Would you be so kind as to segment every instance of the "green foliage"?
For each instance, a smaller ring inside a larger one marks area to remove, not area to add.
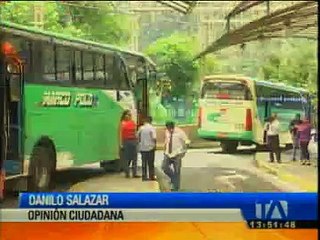
[[[266,59],[264,63],[263,68],[264,75],[266,79],[274,79],[277,81],[287,83],[287,84],[308,89],[310,92],[315,93],[317,89],[317,55],[316,42],[307,40],[302,41],[288,42],[282,46],[282,48],[272,54]]]
[[[198,51],[197,47],[198,45],[195,38],[191,37],[181,34],[174,34],[166,38],[161,38],[149,46],[146,51],[147,54],[156,60],[158,67],[161,72],[165,72],[168,77],[171,81],[172,85],[172,94],[176,96],[182,96],[187,95],[192,92],[193,87],[197,84],[199,75],[199,71],[200,67],[199,62],[193,61],[194,54]]]
[[[203,74],[204,76],[213,75],[221,73],[222,69],[221,60],[220,60],[214,55],[209,55],[205,57],[203,64],[203,69],[204,67]]]
[[[234,73],[238,73],[257,78],[269,81],[277,82],[281,82],[292,86],[301,87],[313,93],[317,92],[317,42],[315,41],[304,39],[275,39],[262,42],[251,42],[246,45],[243,51],[240,51],[239,46],[231,47],[223,51],[217,59],[219,60],[219,65],[222,65],[222,74]]]
[[[129,23],[130,19],[126,15],[115,14],[115,9],[107,2],[96,2],[76,1],[68,7],[68,11],[70,16],[73,20],[74,26],[79,29],[85,33],[85,38],[89,40],[111,44],[123,45],[128,42],[129,38]]]
[[[32,3],[24,1],[19,2],[13,1],[1,5],[2,13],[1,19],[23,25],[28,26],[34,26],[34,8],[35,4],[40,4],[38,3]],[[45,10],[44,23],[44,29],[52,31],[60,31],[63,29],[57,24],[59,16],[56,11],[56,3],[51,2],[44,5]]]
[[[25,25],[30,26],[32,25],[33,17],[33,4],[30,4],[30,2],[22,1],[17,2],[13,1],[13,2],[2,3],[0,6],[1,10],[1,20],[11,21],[12,22]]]
[[[89,2],[75,1],[71,4],[67,4],[56,2],[40,2],[12,1],[0,5],[1,15],[2,20],[8,21],[27,26],[34,26],[34,8],[36,4],[42,4],[44,10],[43,29],[89,40],[105,43],[118,45],[122,45],[126,44],[129,38],[129,29],[128,31],[129,20],[126,16],[114,14],[114,9],[106,2]]]

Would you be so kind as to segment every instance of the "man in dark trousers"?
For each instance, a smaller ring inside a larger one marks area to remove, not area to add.
[[[297,135],[297,128],[300,123],[301,125],[301,118],[300,114],[296,114],[295,118],[290,122],[289,129],[290,132],[292,137],[293,149],[293,153],[292,160],[295,161],[296,161],[296,153],[299,148],[299,143]]]
[[[166,123],[165,141],[164,158],[162,165],[162,169],[166,175],[170,178],[172,186],[172,191],[180,191],[181,164],[182,160],[186,153],[188,145],[190,144],[190,141],[185,133],[181,128],[175,127],[175,123],[171,121]]]
[[[156,131],[154,127],[153,125],[152,127],[152,117],[149,116],[144,119],[144,124],[140,127],[138,131],[139,149],[141,154],[142,160],[142,179],[143,181],[150,180],[155,180],[155,176],[154,163],[155,158],[156,138]]]

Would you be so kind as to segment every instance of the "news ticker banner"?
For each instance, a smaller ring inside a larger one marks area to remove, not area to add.
[[[317,215],[318,209],[317,200],[318,196],[317,193],[21,193],[20,198],[19,209],[2,209],[1,222],[10,221],[18,222],[29,221],[67,221],[98,221],[161,222],[239,222],[247,221],[249,228],[315,228],[317,225]]]

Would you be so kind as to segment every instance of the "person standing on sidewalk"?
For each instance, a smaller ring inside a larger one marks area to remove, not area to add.
[[[308,119],[304,119],[300,125],[298,127],[297,131],[298,139],[301,151],[301,155],[300,160],[302,165],[311,165],[309,151],[308,149],[309,143],[311,139],[311,130],[312,128],[310,123]]]
[[[164,159],[162,165],[162,170],[171,180],[172,187],[172,191],[178,191],[180,188],[181,163],[182,159],[185,155],[188,146],[190,142],[187,136],[183,130],[175,126],[174,122],[171,121],[166,123],[165,141],[164,152]],[[173,169],[170,169],[172,165]]]
[[[155,176],[154,163],[155,158],[156,138],[156,131],[154,127],[153,125],[152,127],[152,118],[153,117],[149,116],[144,120],[144,124],[140,127],[138,131],[139,149],[141,154],[142,162],[142,179],[143,181],[150,180],[155,180]]]
[[[274,154],[276,155],[276,159],[278,163],[281,163],[281,153],[279,135],[280,127],[280,123],[277,118],[277,115],[275,114],[274,113],[271,117],[269,127],[267,133],[268,145],[270,150],[269,154],[270,162],[274,162]]]
[[[300,123],[301,125],[301,118],[300,114],[296,114],[295,118],[290,122],[289,128],[292,138],[293,148],[293,152],[292,161],[296,161],[296,153],[299,148],[299,143],[297,135],[297,128]]]
[[[132,162],[132,174],[135,178],[139,177],[137,174],[137,149],[136,128],[136,124],[132,119],[131,111],[127,110],[124,113],[122,122],[121,123],[121,140],[123,151],[124,165],[125,175],[128,179],[130,176],[130,166]]]

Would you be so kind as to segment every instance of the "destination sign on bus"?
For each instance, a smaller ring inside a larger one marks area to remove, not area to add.
[[[49,107],[70,107],[72,102],[75,107],[92,107],[96,106],[98,102],[98,97],[91,93],[76,93],[74,97],[72,97],[71,92],[64,92],[50,91],[46,91],[43,96],[42,105],[42,106]]]
[[[71,103],[71,93],[69,92],[62,92],[48,91],[44,93],[43,97],[42,106],[54,106],[69,107]]]
[[[306,104],[307,100],[305,98],[289,97],[285,97],[279,96],[281,97],[259,97],[256,99],[260,102],[305,102]]]

